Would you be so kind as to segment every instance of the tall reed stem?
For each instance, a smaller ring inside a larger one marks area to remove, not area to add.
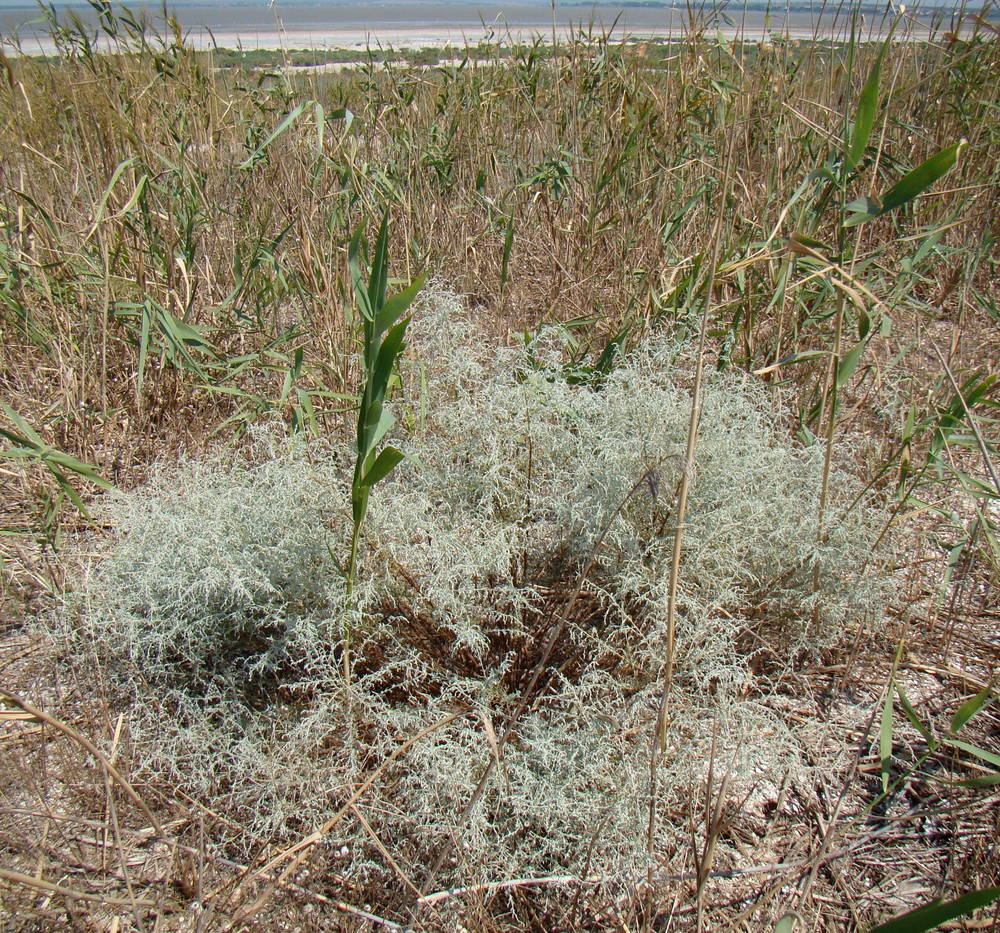
[[[732,179],[733,141],[735,134],[730,134],[728,138],[720,198],[713,227],[711,260],[707,277],[696,355],[696,366],[686,448],[677,497],[676,521],[668,583],[666,619],[667,629],[667,658],[655,729],[650,748],[650,782],[647,836],[647,895],[652,898],[652,890],[656,821],[657,774],[660,757],[666,747],[666,736],[669,723],[669,696],[673,685],[677,600],[687,503],[692,479],[701,411],[704,370],[704,357],[717,271],[720,260],[724,221]],[[652,910],[648,910],[646,920],[651,920]]]

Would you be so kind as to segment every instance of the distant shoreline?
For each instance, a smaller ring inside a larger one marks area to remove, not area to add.
[[[426,3],[383,3],[362,9],[354,5],[316,6],[302,3],[284,7],[187,5],[176,9],[186,42],[194,49],[347,51],[371,48],[397,49],[460,48],[490,40],[504,43],[551,42],[554,33],[562,41],[588,29],[617,40],[632,38],[637,41],[678,39],[690,34],[687,12],[663,5],[642,3],[626,6],[557,6],[554,24],[550,7],[526,2],[511,3],[432,0]],[[733,9],[728,19],[712,14],[706,17],[705,35],[764,42],[775,38],[837,40],[846,39],[851,29],[850,15],[815,17],[803,11],[766,16],[762,11]],[[13,24],[10,10],[1,10],[3,46],[9,55],[16,48],[27,55],[52,55],[58,51],[43,27]],[[948,18],[907,17],[899,36],[921,42],[948,25]],[[860,22],[860,35],[876,40],[885,34],[888,17],[864,15]],[[161,18],[150,18],[152,29],[161,31],[165,24]],[[83,11],[72,10],[86,23]]]

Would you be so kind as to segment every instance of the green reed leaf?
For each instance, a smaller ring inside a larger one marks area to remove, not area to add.
[[[950,731],[953,736],[960,732],[962,728],[992,700],[992,689],[988,686],[974,696],[965,701],[954,714],[950,727]]]
[[[239,170],[248,170],[262,158],[265,152],[302,114],[314,102],[310,101],[303,101],[290,111],[282,120],[271,134],[257,148],[249,157],[237,166]]]
[[[963,140],[939,152],[925,161],[905,175],[883,196],[880,214],[886,213],[904,205],[928,189],[955,166],[962,148],[967,144],[967,140]]]
[[[1000,887],[992,887],[964,895],[946,903],[936,900],[927,905],[871,928],[870,933],[924,933],[937,927],[950,920],[966,915],[989,905],[1000,898]]]
[[[868,145],[871,135],[878,106],[881,69],[884,58],[892,38],[891,33],[883,45],[860,95],[854,122],[850,135],[850,144],[845,155],[848,169],[855,169],[861,160]]]

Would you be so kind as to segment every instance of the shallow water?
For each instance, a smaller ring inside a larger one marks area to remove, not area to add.
[[[555,9],[547,2],[491,0],[433,0],[391,0],[363,5],[342,0],[325,0],[321,2],[284,4],[234,2],[226,4],[195,2],[170,4],[191,45],[199,47],[314,49],[377,46],[410,47],[476,44],[485,38],[525,41],[535,36],[564,38],[580,30],[641,38],[682,36],[692,27],[686,7],[678,9],[659,3],[558,3]],[[808,12],[767,13],[730,6],[727,15],[707,12],[697,25],[711,32],[719,31],[731,38],[766,39],[778,34],[798,38],[845,36],[852,26],[849,14],[817,16]],[[44,27],[28,23],[39,18],[38,8],[26,5],[23,0],[0,0],[0,31],[8,41],[15,37],[26,53],[52,52],[53,46]],[[878,14],[870,7],[861,20],[862,33],[878,37],[889,24],[880,7]],[[913,34],[924,39],[942,14],[912,18]],[[55,4],[58,11],[72,10],[88,23],[95,19],[89,6],[72,3]],[[149,14],[156,23],[158,13]]]

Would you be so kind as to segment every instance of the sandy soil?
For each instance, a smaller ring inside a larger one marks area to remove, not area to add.
[[[685,12],[660,8],[570,7],[557,8],[555,24],[548,7],[523,5],[503,6],[455,2],[407,6],[331,7],[324,13],[313,7],[262,8],[191,8],[178,12],[188,42],[196,48],[261,49],[291,49],[437,48],[474,46],[485,38],[519,43],[540,36],[548,42],[554,33],[562,40],[583,30],[624,39],[679,38],[690,31]],[[764,41],[781,36],[797,39],[845,37],[852,26],[848,17],[827,17],[814,21],[809,14],[776,15],[766,22],[762,13],[735,13],[733,19],[704,24],[706,33]],[[18,36],[22,52],[29,54],[53,54],[56,48],[49,37],[9,20],[0,19],[0,36]],[[922,20],[899,32],[912,39],[926,39],[931,31],[929,23]],[[877,39],[887,21],[876,19],[863,23],[862,30]]]

